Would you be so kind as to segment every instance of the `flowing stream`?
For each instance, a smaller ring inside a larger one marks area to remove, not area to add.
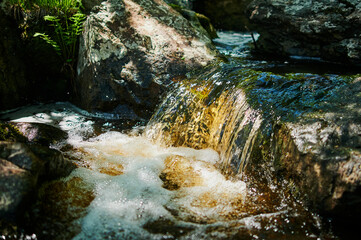
[[[5,114],[4,118],[19,122],[40,122],[56,126],[69,133],[68,139],[51,146],[60,150],[79,166],[67,178],[47,183],[39,193],[39,199],[31,213],[31,227],[40,239],[311,239],[336,238],[317,214],[310,212],[300,199],[293,197],[282,183],[276,183],[265,169],[254,169],[258,174],[252,176],[252,171],[244,171],[252,164],[251,153],[255,145],[256,136],[266,124],[267,110],[262,114],[248,101],[244,89],[250,86],[241,84],[249,82],[256,77],[258,81],[266,76],[246,69],[276,69],[275,63],[248,59],[247,45],[252,41],[251,35],[228,32],[222,32],[216,41],[221,52],[229,56],[229,62],[210,66],[201,73],[191,74],[188,80],[174,83],[174,90],[168,94],[148,124],[123,120],[115,116],[103,114],[93,115],[79,109],[68,103],[59,103],[30,106]],[[270,109],[267,104],[273,103],[265,100],[261,105],[272,113],[276,112],[287,118],[298,117],[301,110],[293,105],[289,108]],[[297,98],[307,109],[319,107],[310,102],[310,95],[304,98]],[[336,76],[326,78],[337,86],[344,83]],[[285,96],[282,92],[274,101],[286,101]],[[291,65],[283,62],[276,64],[278,69]],[[258,91],[257,97],[266,96],[263,92]]]

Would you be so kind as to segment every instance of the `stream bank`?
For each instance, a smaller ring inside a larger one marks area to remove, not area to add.
[[[319,58],[294,56],[283,61],[265,61],[250,54],[250,46],[257,35],[228,32],[219,32],[220,39],[215,39],[219,51],[226,56],[227,61],[212,63],[218,54],[204,31],[191,33],[200,34],[187,49],[191,52],[194,47],[199,50],[200,56],[186,55],[174,48],[175,66],[167,61],[150,64],[153,48],[164,48],[168,43],[153,44],[158,35],[137,25],[128,28],[136,45],[131,42],[126,46],[120,41],[118,29],[125,15],[134,21],[139,19],[139,4],[143,4],[149,15],[153,5],[146,1],[124,1],[127,9],[110,1],[96,2],[87,26],[94,29],[83,36],[84,43],[83,50],[90,57],[80,67],[93,82],[78,83],[84,94],[85,108],[94,112],[87,112],[71,105],[59,103],[24,113],[23,109],[11,110],[15,115],[3,113],[1,119],[14,122],[37,121],[65,130],[69,136],[60,144],[53,143],[49,146],[62,152],[67,160],[78,165],[69,177],[42,185],[40,192],[33,191],[34,183],[28,190],[37,196],[38,202],[24,213],[26,234],[34,234],[40,238],[90,238],[94,236],[106,237],[171,238],[263,238],[297,237],[301,239],[328,238],[346,238],[353,230],[358,229],[360,202],[360,75],[358,69],[335,63],[331,65]],[[192,25],[174,10],[162,4],[156,12],[166,10],[174,14],[170,18],[184,26]],[[105,25],[90,24],[89,22],[106,17]],[[44,168],[35,166],[32,174],[41,176]],[[174,76],[165,72],[157,75],[159,68],[174,70]],[[110,40],[101,36],[104,29],[112,36]],[[159,108],[150,123],[145,120],[151,116],[155,108]],[[156,18],[155,29],[165,22]],[[16,166],[5,163],[6,169],[15,169]],[[9,158],[9,154],[4,149],[2,158]],[[96,228],[94,219],[103,219]],[[153,194],[161,192],[162,200]],[[136,192],[126,187],[129,182]],[[329,216],[334,226],[328,227]],[[36,132],[34,126],[25,131]],[[178,41],[169,44],[184,46]],[[141,55],[146,62],[137,62]],[[346,224],[350,227],[338,233]],[[28,182],[37,182],[36,177]],[[196,73],[191,70],[203,69]],[[38,157],[31,161],[38,162]],[[151,95],[151,101],[146,100]]]
[[[70,160],[78,166],[69,177],[43,185],[39,193],[37,202],[29,212],[30,221],[26,224],[26,230],[42,239],[58,237],[68,239],[95,236],[151,238],[155,239],[165,237],[179,239],[193,237],[222,239],[263,237],[267,238],[296,237],[303,239],[325,238],[334,239],[347,239],[348,235],[338,229],[346,226],[336,221],[341,218],[347,224],[358,219],[356,214],[359,184],[358,170],[360,141],[359,108],[359,75],[292,73],[274,73],[260,69],[287,69],[286,64],[293,69],[298,65],[294,63],[256,61],[250,57],[247,44],[253,40],[250,35],[231,32],[219,32],[218,49],[221,53],[230,56],[228,63],[210,65],[197,73],[189,74],[188,80],[175,82],[174,87],[148,124],[140,122],[134,127],[135,122],[115,114],[93,114],[67,104],[46,105],[10,112],[2,117],[17,122],[40,122],[56,126],[69,133],[66,141],[52,146],[65,154],[65,158]],[[213,184],[223,186],[228,192],[212,189]],[[98,226],[94,228],[94,219],[103,219]],[[234,42],[246,42],[244,49]],[[219,176],[212,180],[207,177],[215,174]],[[126,187],[133,182],[133,191]],[[161,193],[161,199],[152,195]],[[303,70],[304,62],[299,64]]]

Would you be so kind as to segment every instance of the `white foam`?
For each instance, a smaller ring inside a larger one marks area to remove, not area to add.
[[[215,150],[211,149],[204,149],[196,150],[191,148],[183,147],[178,147],[176,148],[169,148],[169,152],[175,155],[183,156],[183,157],[195,159],[201,161],[207,162],[211,164],[215,164],[220,160],[219,155]]]
[[[164,239],[172,236],[166,233],[152,233],[143,228],[145,224],[160,220],[170,221],[179,226],[196,226],[196,229],[185,237],[191,239],[206,234],[202,224],[187,222],[187,218],[220,219],[225,214],[233,210],[226,196],[236,196],[245,194],[245,183],[228,181],[214,166],[219,160],[219,154],[212,149],[203,149],[199,150],[183,147],[166,147],[147,138],[147,132],[143,135],[135,134],[128,135],[117,132],[109,132],[90,139],[83,136],[93,134],[93,122],[78,112],[60,104],[23,109],[7,116],[14,121],[40,122],[56,126],[68,132],[68,143],[74,147],[75,151],[69,152],[82,162],[81,166],[88,166],[78,168],[67,178],[62,181],[67,181],[74,177],[81,178],[87,190],[93,192],[95,198],[88,207],[85,216],[77,221],[81,224],[81,231],[74,239],[103,239],[107,237],[114,239]],[[170,161],[185,161],[187,166],[193,171],[185,177],[190,178],[199,178],[196,185],[181,186],[178,190],[171,191],[164,188],[160,176]],[[203,203],[198,200],[208,196],[211,201],[216,201],[218,205],[212,206],[208,202]],[[168,209],[172,209],[180,213],[176,219]]]
[[[193,206],[195,201],[208,191],[216,199],[221,199],[224,195],[239,194],[244,193],[245,187],[244,183],[227,181],[222,174],[210,166],[219,160],[218,153],[211,149],[198,150],[182,147],[175,147],[167,148],[155,143],[143,136],[130,136],[117,132],[109,132],[85,141],[74,142],[74,145],[85,153],[84,161],[89,161],[89,165],[99,166],[105,163],[119,164],[123,165],[122,174],[117,176],[109,176],[105,174],[88,170],[77,170],[73,174],[83,178],[83,180],[93,186],[95,198],[88,208],[88,213],[81,221],[82,231],[75,239],[101,239],[109,235],[116,238],[129,238],[133,236],[137,238],[147,238],[156,239],[165,235],[150,233],[143,228],[144,224],[161,219],[167,219],[171,221],[177,221],[166,208],[172,208],[185,209],[186,214],[196,214],[205,218],[216,218],[229,207],[226,203],[210,208],[199,206]],[[178,191],[170,191],[163,188],[163,181],[158,177],[165,168],[165,160],[172,156],[181,156],[189,160],[194,170],[203,180],[201,186],[182,188]]]

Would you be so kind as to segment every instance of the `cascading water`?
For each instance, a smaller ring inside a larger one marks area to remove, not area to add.
[[[256,112],[251,112],[240,96],[236,97],[237,89],[234,94],[229,93],[220,95],[218,100],[208,106],[214,106],[219,112],[205,127],[210,130],[193,134],[207,134],[201,145],[197,144],[192,149],[193,139],[178,140],[169,133],[180,135],[179,131],[167,129],[169,122],[158,123],[174,106],[166,101],[161,107],[166,108],[155,116],[145,130],[134,129],[125,133],[110,130],[115,123],[108,122],[102,125],[106,132],[92,138],[96,120],[82,115],[70,105],[61,105],[60,110],[54,110],[58,106],[48,105],[43,109],[38,109],[34,117],[20,118],[14,121],[43,121],[60,126],[70,134],[67,142],[52,147],[61,148],[68,158],[74,160],[78,166],[69,177],[46,184],[39,193],[39,200],[31,213],[32,227],[40,239],[230,239],[277,238],[286,236],[302,239],[312,239],[319,234],[317,217],[309,213],[299,204],[292,202],[290,198],[280,191],[272,191],[276,186],[259,185],[238,178],[223,175],[217,166],[224,167],[227,163],[226,156],[234,156],[243,157],[249,150],[245,147],[241,150],[234,147],[226,148],[225,144],[237,144],[233,132],[226,129],[235,127],[237,135],[241,133],[242,126],[247,127],[251,137],[258,127],[257,121],[261,120]],[[187,112],[195,114],[189,123],[179,122],[182,132],[195,131],[191,126],[189,130],[185,125],[205,124],[200,105],[193,109],[190,105]],[[228,105],[239,105],[237,109],[246,114],[240,121],[234,119],[242,113],[227,110]],[[252,140],[247,140],[243,144],[247,146]],[[226,116],[218,117],[222,111]],[[228,118],[233,121],[220,122]],[[232,99],[240,102],[231,104]],[[203,106],[205,112],[211,111]],[[217,132],[220,136],[211,136]],[[171,93],[169,98],[175,97]]]
[[[322,229],[319,217],[309,212],[302,202],[294,198],[282,184],[276,184],[264,173],[264,178],[260,177],[265,170],[259,169],[260,174],[254,176],[244,171],[247,165],[251,165],[251,154],[255,145],[255,140],[265,121],[264,117],[268,111],[257,112],[246,99],[246,91],[251,91],[247,84],[257,79],[256,84],[264,86],[264,75],[239,68],[233,64],[217,64],[183,82],[175,83],[174,91],[169,93],[147,126],[124,131],[117,131],[117,120],[110,118],[105,122],[68,104],[46,105],[27,114],[20,110],[4,117],[16,121],[38,121],[57,126],[68,132],[69,139],[52,147],[62,150],[66,157],[74,161],[79,166],[67,178],[47,183],[40,191],[39,198],[30,215],[31,222],[30,227],[40,239],[281,239],[315,239],[324,237],[335,238],[332,234]],[[289,115],[297,115],[299,111],[293,108],[280,109]],[[271,87],[283,86],[283,82],[277,77]],[[260,97],[257,102],[268,108],[267,102]],[[277,100],[282,99],[284,94],[280,94]],[[270,112],[278,110],[269,108]],[[27,117],[19,118],[19,114]],[[258,94],[265,94],[258,90]]]
[[[242,90],[236,87],[233,83],[224,81],[218,68],[210,70],[200,81],[192,80],[178,84],[175,89],[165,100],[151,120],[145,132],[146,136],[157,141],[162,141],[171,146],[183,146],[197,149],[210,148],[216,150],[220,155],[220,160],[217,164],[218,168],[228,173],[231,167],[234,172],[241,172],[248,161],[255,137],[262,121],[261,115],[250,107],[246,100],[246,96]]]

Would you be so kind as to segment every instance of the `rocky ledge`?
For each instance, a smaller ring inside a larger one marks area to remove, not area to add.
[[[257,30],[261,36],[258,42],[258,46],[262,52],[274,55],[287,56],[294,56],[292,55],[322,58],[328,60],[340,62],[344,61],[357,64],[361,64],[361,2],[357,0],[321,0],[316,2],[311,0],[301,1],[273,0],[254,0],[248,7],[247,14],[250,19],[251,23],[255,25]]]
[[[298,96],[292,95],[291,89],[295,89],[295,84],[290,83],[283,86],[289,94],[282,94],[286,100],[284,105],[276,99],[280,96],[275,96],[277,104],[253,106],[260,108],[264,113],[270,109],[276,115],[269,125],[259,132],[251,158],[253,163],[247,166],[253,168],[273,169],[280,182],[286,181],[291,193],[299,199],[303,199],[312,209],[316,209],[326,216],[331,216],[342,221],[341,227],[352,228],[349,223],[359,223],[361,214],[361,104],[361,78],[356,76],[350,83],[329,88],[322,88],[324,92],[320,95],[315,87],[316,82],[310,84],[311,80],[306,85],[310,90],[305,90]],[[262,103],[262,93],[274,91],[275,87],[269,80],[267,84],[259,86],[248,93],[248,97],[253,98]],[[304,100],[311,101],[309,105],[303,103],[303,109],[295,107],[296,103]],[[295,113],[299,116],[295,118],[284,117],[292,111],[292,109],[296,109]],[[252,96],[253,90],[257,95]]]

